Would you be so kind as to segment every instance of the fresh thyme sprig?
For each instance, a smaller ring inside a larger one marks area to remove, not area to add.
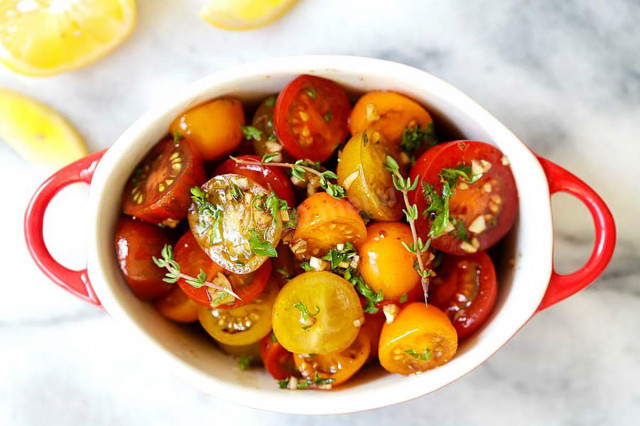
[[[302,181],[308,181],[306,174],[311,174],[317,176],[319,180],[320,187],[324,189],[327,193],[337,199],[342,199],[345,195],[345,189],[339,184],[330,181],[337,180],[338,176],[332,171],[328,170],[322,171],[318,170],[319,165],[302,160],[298,160],[294,163],[278,162],[272,162],[278,153],[264,154],[262,161],[252,160],[244,160],[231,156],[231,159],[240,164],[267,164],[271,166],[291,169],[292,176]]]
[[[395,188],[402,193],[405,206],[404,212],[412,234],[413,244],[409,245],[403,242],[403,246],[410,252],[415,254],[417,259],[417,271],[420,277],[426,303],[428,297],[429,277],[433,271],[425,267],[422,254],[430,247],[431,238],[424,242],[418,237],[415,223],[418,218],[418,210],[417,205],[409,203],[408,192],[416,189],[420,178],[418,175],[412,183],[410,178],[404,178],[400,172],[398,163],[393,157],[387,156],[384,165],[385,169],[391,173]]]
[[[159,259],[153,255],[152,260],[158,267],[167,269],[167,272],[163,280],[168,283],[176,283],[180,278],[184,279],[187,283],[196,288],[200,288],[204,286],[227,293],[237,299],[241,298],[230,289],[222,286],[220,286],[208,281],[208,278],[205,272],[201,269],[197,277],[182,273],[180,266],[174,258],[173,249],[171,245],[165,245],[161,251],[161,258]]]

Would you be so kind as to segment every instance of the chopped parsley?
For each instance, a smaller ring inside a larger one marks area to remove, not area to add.
[[[233,182],[230,182],[230,191],[232,199],[236,202],[241,202],[244,198],[244,193],[243,189]]]
[[[417,156],[421,154],[428,148],[436,145],[437,143],[434,130],[433,123],[429,123],[424,129],[419,126],[407,127],[403,130],[400,146],[402,150],[409,155],[410,161],[411,164],[415,163]]]
[[[266,99],[265,98],[264,104],[270,108],[273,108],[275,105],[276,100],[276,96],[271,96]]]
[[[363,210],[360,210],[359,213],[360,216],[363,220],[365,224],[365,225],[369,223],[372,217],[372,215],[367,212]]]
[[[241,126],[242,131],[245,136],[246,139],[249,140],[253,139],[257,141],[260,141],[262,137],[263,132],[255,127],[250,125],[246,125],[248,126]]]
[[[332,118],[332,114],[331,110],[327,110],[327,111],[323,116],[324,121],[329,122]]]
[[[258,233],[255,229],[251,229],[250,232],[251,235],[249,239],[249,242],[251,250],[255,255],[262,256],[273,257],[277,257],[277,252],[275,248]]]
[[[420,353],[416,352],[413,348],[409,350],[405,350],[404,352],[416,359],[423,361],[426,361],[431,359],[431,353],[429,349],[427,349],[424,351]]]
[[[304,389],[308,389],[314,387],[325,386],[330,385],[336,381],[332,378],[321,378],[317,372],[316,372],[313,379],[309,378],[305,379],[296,379],[298,380],[296,388],[301,390]],[[291,379],[288,378],[283,380],[278,380],[278,386],[282,389],[287,389],[289,383]]]
[[[456,238],[463,241],[470,242],[470,237],[467,230],[463,220],[457,220],[455,225],[456,231]]]
[[[249,369],[250,366],[252,361],[252,357],[250,356],[244,355],[240,355],[238,359],[238,366],[241,370],[245,371]]]
[[[320,308],[316,305],[316,313],[311,313],[305,305],[300,301],[293,305],[293,307],[300,311],[301,319],[300,323],[303,323],[302,329],[305,330],[312,326],[316,321],[316,316],[320,313]]]
[[[408,300],[408,295],[407,293],[403,293],[400,297],[399,299],[399,303],[402,304],[407,302]]]
[[[222,211],[220,207],[210,202],[208,198],[208,194],[203,191],[200,187],[195,186],[190,189],[192,199],[196,205],[198,211],[199,221],[201,226],[208,228],[208,232],[211,244],[218,244],[222,242],[222,232],[221,227],[222,215]]]
[[[313,100],[317,99],[316,98],[316,92],[314,88],[312,87],[308,87],[305,91],[306,94]]]

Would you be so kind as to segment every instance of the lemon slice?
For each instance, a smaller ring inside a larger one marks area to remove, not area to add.
[[[204,20],[215,26],[226,29],[235,30],[245,30],[257,28],[268,24],[276,20],[287,12],[296,2],[296,0],[210,0],[206,6],[201,10],[200,15]]]
[[[38,102],[17,93],[0,88],[0,139],[4,140],[25,159],[31,163],[45,168],[50,171],[55,171],[73,161],[86,155],[87,151],[80,137],[71,125],[54,110]]]
[[[0,5],[0,61],[18,73],[36,76],[47,76],[79,68],[97,60],[120,44],[131,32],[134,26],[136,12],[134,0],[1,0]]]

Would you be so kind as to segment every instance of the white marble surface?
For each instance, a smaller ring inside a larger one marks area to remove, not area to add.
[[[351,0],[304,0],[279,23],[259,31],[243,33],[224,32],[210,27],[197,18],[200,0],[140,0],[138,27],[130,40],[114,54],[85,70],[49,79],[30,79],[0,69],[0,86],[16,89],[39,99],[62,111],[80,130],[92,150],[107,146],[139,115],[165,95],[198,78],[232,64],[268,57],[310,53],[352,54],[390,59],[423,68],[465,90],[521,136],[532,148],[584,178],[611,205],[621,233],[613,263],[601,279],[585,291],[537,316],[493,358],[460,381],[430,396],[390,408],[355,415],[326,418],[303,418],[255,411],[216,400],[193,389],[146,361],[108,316],[61,291],[41,275],[30,260],[23,243],[21,219],[28,199],[45,174],[24,164],[6,145],[0,143],[0,167],[3,185],[0,215],[2,294],[0,298],[0,425],[139,425],[224,423],[281,425],[288,424],[374,424],[378,421],[399,424],[495,424],[632,425],[640,420],[640,230],[637,219],[640,208],[640,180],[637,173],[640,148],[640,4],[637,0],[506,1],[426,0],[405,1]],[[47,235],[53,252],[68,265],[79,267],[84,263],[83,222],[86,188],[73,188],[55,201],[47,218]],[[555,199],[557,267],[565,272],[579,267],[590,251],[593,231],[585,209],[566,196]]]

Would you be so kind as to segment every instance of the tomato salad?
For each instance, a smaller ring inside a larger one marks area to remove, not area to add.
[[[134,170],[122,194],[123,214],[116,229],[115,246],[123,276],[137,297],[152,302],[161,315],[179,323],[198,323],[223,351],[237,358],[242,370],[262,364],[283,389],[330,389],[347,381],[366,365],[378,363],[387,371],[406,375],[423,372],[444,364],[454,357],[460,341],[475,333],[490,316],[497,296],[497,279],[492,259],[486,252],[506,235],[514,223],[518,203],[516,187],[508,159],[497,148],[483,142],[463,140],[437,143],[431,115],[423,106],[403,94],[385,91],[366,93],[352,104],[344,89],[333,81],[303,74],[288,84],[280,94],[265,99],[255,111],[251,124],[245,125],[245,110],[239,98],[223,97],[195,107],[175,118],[165,139],[160,141]]]

